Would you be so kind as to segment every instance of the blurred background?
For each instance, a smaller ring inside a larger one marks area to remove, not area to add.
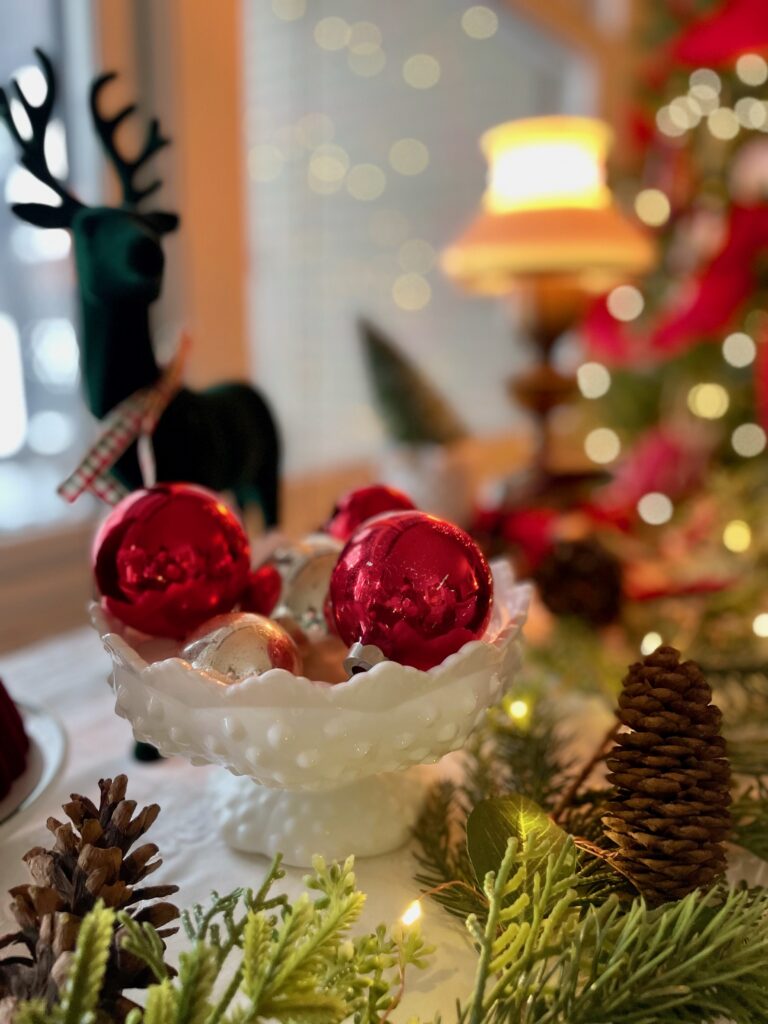
[[[154,0],[7,0],[0,12],[0,77],[17,80],[33,103],[46,92],[33,47],[42,47],[54,60],[60,94],[44,140],[49,166],[83,201],[96,206],[120,201],[88,116],[89,82],[104,68],[118,71],[107,105],[137,102],[141,120],[157,115],[173,144],[155,158],[164,183],[156,203],[181,215],[181,229],[164,240],[166,260],[161,299],[152,307],[154,344],[161,359],[170,355],[182,328],[193,338],[186,376],[195,387],[237,377],[256,383],[274,409],[283,439],[283,526],[294,535],[322,523],[340,492],[367,481],[385,478],[466,525],[488,530],[488,515],[509,500],[511,471],[529,463],[543,400],[548,421],[548,468],[576,475],[616,465],[628,439],[658,420],[661,383],[673,370],[650,359],[599,415],[595,405],[628,368],[618,330],[647,312],[651,296],[691,296],[692,280],[722,244],[731,204],[762,202],[766,65],[760,53],[768,41],[760,3],[695,0],[417,0]],[[89,590],[88,547],[100,508],[88,494],[69,506],[55,492],[98,432],[80,395],[77,296],[69,232],[20,223],[8,204],[38,201],[39,184],[18,165],[12,136],[2,128],[0,139],[0,482],[0,649],[9,649],[81,623]],[[558,319],[556,338],[545,340],[548,398],[525,374],[536,361],[529,302],[512,288],[479,288],[445,256],[480,209],[493,154],[479,143],[485,131],[504,122],[544,115],[588,116],[607,123],[611,198],[638,235],[621,239],[625,258],[589,255],[581,227],[579,261],[617,268],[636,284],[652,263],[641,242],[656,233],[666,277],[645,290],[610,279],[609,308],[593,310],[586,342],[574,332],[586,316],[582,303]],[[724,417],[721,376],[753,362],[747,350],[760,325],[730,322],[759,306],[740,293],[724,313],[698,322],[669,347],[669,357],[716,339],[717,370],[695,355],[667,404],[698,428]],[[419,379],[457,429],[411,438],[381,384],[394,372],[394,390],[424,408]],[[550,392],[575,375],[582,400],[563,408]],[[762,427],[726,394],[726,408],[739,417],[723,435],[726,448],[738,426]],[[737,329],[747,338],[724,363],[718,346]],[[755,150],[733,185],[736,144]],[[631,501],[667,492],[650,480]],[[405,378],[387,361],[393,352],[408,359]],[[749,459],[765,446],[753,431],[751,452],[734,452]],[[667,521],[657,502],[642,522]],[[684,236],[663,236],[673,223],[686,229]],[[523,380],[510,402],[509,378]],[[726,19],[699,37],[714,15]],[[630,423],[635,404],[648,414]],[[752,394],[751,379],[734,382]],[[728,51],[710,50],[715,37]]]

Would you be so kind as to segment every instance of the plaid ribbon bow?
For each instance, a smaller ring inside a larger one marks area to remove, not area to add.
[[[115,505],[129,493],[112,471],[114,465],[134,441],[138,441],[138,456],[144,484],[150,487],[155,481],[155,471],[151,437],[161,416],[181,385],[183,368],[190,346],[189,336],[183,334],[176,353],[159,378],[151,387],[140,389],[122,401],[110,414],[104,422],[104,429],[73,472],[57,489],[57,493],[68,502],[73,503],[84,491],[89,491],[110,505]]]

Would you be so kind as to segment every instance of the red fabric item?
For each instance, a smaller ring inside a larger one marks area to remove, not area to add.
[[[768,50],[768,3],[764,0],[724,0],[714,12],[688,26],[676,39],[671,49],[671,60],[691,66],[722,66],[731,62],[741,54],[748,52],[758,52]]]
[[[733,321],[747,299],[757,287],[757,257],[768,245],[768,204],[751,207],[732,206],[726,239],[720,251],[708,265],[683,300],[663,311],[655,324],[645,330],[617,321],[608,311],[606,297],[597,301],[587,315],[583,328],[586,346],[591,357],[603,360],[610,365],[632,365],[638,363],[638,357],[653,361],[662,361],[713,335],[719,334]]]

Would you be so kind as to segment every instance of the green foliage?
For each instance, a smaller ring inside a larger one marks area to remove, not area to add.
[[[733,841],[759,858],[768,861],[768,784],[764,778],[758,778],[746,791],[737,797],[732,806],[733,826]]]
[[[375,402],[392,439],[404,444],[426,444],[449,445],[466,437],[466,429],[455,412],[415,365],[375,325],[362,321],[359,326]]]
[[[158,954],[160,939],[152,927],[120,916],[122,947],[148,965],[158,981],[147,989],[145,1007],[131,1011],[126,1024],[258,1024],[269,1021],[284,1024],[383,1024],[402,999],[407,967],[423,968],[430,953],[417,929],[399,927],[390,933],[383,925],[374,932],[351,938],[348,931],[361,912],[366,896],[356,888],[352,857],[340,866],[315,858],[304,892],[292,904],[283,896],[270,896],[271,887],[283,874],[277,857],[258,892],[240,889],[221,897],[215,893],[210,907],[195,906],[182,917],[190,945],[180,953],[178,976],[172,979]],[[18,1021],[28,1024],[93,1024],[99,1017],[99,1000],[115,917],[100,905],[84,918],[60,1002],[49,1010],[41,1003],[26,1003],[19,1010]]]

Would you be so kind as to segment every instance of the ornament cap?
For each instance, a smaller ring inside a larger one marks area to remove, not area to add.
[[[345,670],[350,677],[361,672],[365,672],[382,662],[388,660],[380,648],[372,644],[367,645],[357,641],[350,646],[348,654],[343,663]]]

